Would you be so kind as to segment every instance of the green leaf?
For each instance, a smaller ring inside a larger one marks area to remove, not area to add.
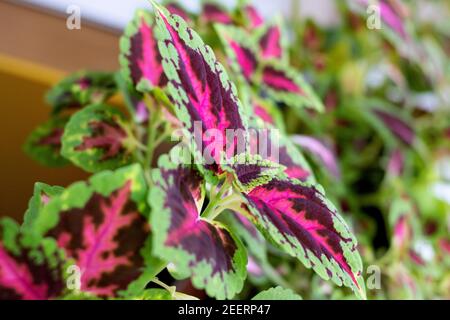
[[[136,90],[134,86],[125,79],[122,74],[118,72],[115,77],[118,87],[123,97],[124,102],[127,109],[129,113],[133,119],[136,123],[144,123],[148,120],[149,112],[148,108],[144,101],[144,95]]]
[[[0,300],[44,300],[57,298],[63,295],[66,290],[66,281],[64,274],[68,266],[63,251],[58,248],[54,240],[46,238],[42,239],[38,237],[30,230],[20,230],[19,224],[8,218],[0,219]]]
[[[102,300],[102,299],[91,294],[83,292],[71,292],[67,294],[66,294],[58,299],[59,300]]]
[[[267,260],[267,252],[266,241],[257,228],[253,224],[252,222],[242,215],[232,212],[228,212],[220,215],[220,219],[230,230],[234,234],[240,237],[246,248],[249,254],[256,258],[258,262],[262,262]]]
[[[38,127],[28,136],[23,148],[26,154],[36,161],[43,165],[53,167],[59,167],[70,163],[61,154],[61,139],[64,132],[64,128],[69,119],[66,118],[52,118]]]
[[[24,216],[24,222],[21,228],[27,228],[31,226],[42,210],[47,203],[54,197],[62,193],[64,189],[63,187],[55,186],[51,186],[44,183],[37,182],[34,186],[34,190],[33,195],[29,202],[28,208]]]
[[[167,290],[163,289],[154,288],[152,289],[148,289],[146,290],[141,294],[134,298],[136,300],[173,300],[171,295]]]
[[[259,71],[261,86],[277,101],[282,102],[295,109],[304,108],[310,108],[321,112],[324,110],[324,106],[310,85],[303,78],[300,72],[289,66],[288,67],[274,60],[272,60],[265,63]]]
[[[280,175],[284,171],[285,167],[277,163],[267,160],[262,159],[262,157],[258,155],[240,154],[227,161],[223,166],[223,170],[232,173],[234,176],[234,183],[238,190],[244,192],[248,192],[256,187],[267,183],[272,180],[273,177]]]
[[[91,177],[88,182],[77,182],[68,187],[61,193],[54,197],[50,201],[39,214],[32,225],[32,229],[41,237],[53,237],[65,252],[67,256],[73,259],[76,266],[81,270],[80,291],[88,293],[101,297],[126,297],[138,295],[152,279],[161,263],[150,255],[151,245],[150,228],[148,222],[149,209],[146,200],[148,190],[143,171],[139,165],[131,165],[112,172],[104,171]]]
[[[73,74],[62,80],[47,93],[46,100],[52,106],[54,115],[65,110],[69,111],[78,109],[91,104],[104,102],[110,98],[116,91],[116,86],[113,73],[105,72],[93,72],[81,71]]]
[[[292,291],[293,290],[283,288],[279,286],[277,286],[261,292],[251,299],[254,300],[302,300],[302,297]]]

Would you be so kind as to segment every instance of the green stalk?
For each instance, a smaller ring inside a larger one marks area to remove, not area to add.
[[[167,128],[168,126],[166,123],[166,128],[165,128],[163,133],[156,139],[154,143],[154,147],[156,148],[165,140],[170,136],[171,132],[169,128]]]
[[[151,115],[148,125],[147,150],[145,161],[146,168],[151,168],[152,163],[154,154],[155,144],[156,135],[157,129],[159,125],[158,119],[159,117],[159,111],[155,110],[154,114]]]
[[[218,197],[215,198],[210,200],[210,201],[207,207],[202,214],[202,217],[206,219],[213,220],[218,215],[216,211],[217,206],[219,202],[220,202]]]
[[[161,281],[157,278],[156,277],[151,281],[154,283],[160,286],[170,293],[171,297],[173,297],[176,292],[176,287],[174,286],[169,286]]]
[[[292,285],[282,278],[273,268],[269,263],[265,262],[261,264],[261,267],[264,273],[274,284],[296,291],[296,290],[293,285]]]
[[[210,203],[202,215],[202,217],[211,221],[217,218],[221,213],[227,209],[229,209],[233,208],[233,205],[237,203],[241,199],[235,194],[231,194],[231,195],[217,201],[211,202]]]
[[[226,209],[228,205],[237,199],[237,194],[233,193],[222,198],[225,193],[231,190],[234,192],[231,188],[233,179],[230,175],[225,175],[225,178],[223,184],[220,188],[218,192],[216,192],[216,188],[214,185],[212,188],[209,195],[210,197],[210,201],[207,207],[203,212],[202,217],[212,221],[222,212]]]

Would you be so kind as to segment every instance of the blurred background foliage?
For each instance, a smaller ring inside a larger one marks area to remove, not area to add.
[[[449,1],[395,1],[385,1],[392,8],[395,19],[381,9],[381,29],[371,29],[369,19],[372,12],[366,8],[372,3],[365,1],[338,1],[337,6],[340,23],[325,27],[311,18],[300,17],[295,14],[302,7],[292,8],[293,16],[283,23],[289,35],[290,61],[314,87],[326,105],[326,112],[321,114],[306,110],[300,112],[280,106],[287,131],[303,149],[313,167],[318,179],[334,203],[338,204],[356,234],[365,266],[368,295],[370,299],[421,299],[450,298],[450,66],[449,56],[450,50]],[[348,293],[325,282],[298,263],[284,259],[274,250],[269,250],[277,272],[284,277],[286,283],[305,298],[346,298]],[[259,286],[264,285],[264,275],[260,279],[256,268],[254,282]],[[221,47],[211,35],[209,41],[216,51]],[[203,28],[204,36],[213,33],[207,28]]]

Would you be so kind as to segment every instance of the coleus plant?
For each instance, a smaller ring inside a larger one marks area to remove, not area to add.
[[[95,174],[87,181],[77,182],[65,188],[37,183],[21,228],[9,220],[2,220],[0,232],[0,298],[27,299],[80,298],[175,299],[190,298],[157,278],[166,268],[175,279],[189,279],[195,288],[204,289],[207,295],[220,299],[232,299],[243,290],[250,262],[260,266],[276,284],[290,285],[271,268],[266,247],[299,260],[307,268],[311,268],[323,279],[351,289],[357,298],[366,298],[362,266],[355,236],[314,176],[300,149],[286,136],[283,127],[279,135],[268,139],[278,145],[278,155],[259,154],[260,137],[253,134],[256,129],[275,130],[279,124],[277,104],[282,103],[297,110],[308,107],[320,112],[324,108],[311,86],[289,65],[280,23],[265,23],[252,6],[243,5],[238,16],[246,17],[242,29],[237,28],[235,16],[214,3],[206,3],[198,20],[199,25],[214,24],[234,69],[226,71],[213,51],[189,25],[194,19],[179,4],[168,2],[166,8],[153,3],[154,13],[139,10],[121,40],[120,73],[78,73],[57,85],[47,97],[52,107],[52,119],[31,134],[26,144],[26,152],[46,165],[62,165],[69,162]],[[279,287],[259,294],[260,299],[299,299],[298,295]],[[107,102],[110,97],[121,92],[129,115]],[[162,286],[166,291],[148,288],[152,282]],[[180,138],[175,145],[168,140],[175,136]],[[232,71],[237,87],[230,79],[228,71]]]

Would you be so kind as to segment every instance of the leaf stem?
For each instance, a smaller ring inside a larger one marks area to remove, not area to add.
[[[159,137],[155,139],[154,146],[155,148],[159,146],[163,141],[170,137],[171,133],[171,129],[170,125],[166,122],[167,123],[164,123],[164,130]],[[161,125],[163,122],[162,120],[160,123]]]
[[[154,154],[156,135],[157,129],[159,125],[159,120],[158,122],[159,114],[158,109],[154,111],[154,112],[151,116],[148,123],[147,142],[147,150],[146,154],[145,161],[146,168],[151,168],[152,163]]]
[[[214,210],[216,206],[218,201],[210,200],[209,204],[208,205],[204,211],[201,216],[204,218],[208,219],[213,220],[213,219],[216,215],[215,214],[215,210]]]
[[[210,194],[210,201],[208,205],[204,211],[202,215],[202,217],[210,220],[214,220],[218,215],[221,211],[217,210],[221,203],[228,200],[233,195],[222,198],[223,195],[230,190],[231,185],[231,181],[228,176],[227,176],[224,181],[218,192],[216,192],[216,187],[212,187]]]
[[[239,194],[232,193],[232,194],[227,196],[223,198],[218,198],[218,200],[210,202],[210,203],[207,207],[202,215],[202,217],[211,221],[217,218],[221,213],[227,209],[232,209],[233,211],[237,204],[240,204],[242,201]]]
[[[219,210],[222,211],[226,209],[230,209],[234,211],[237,211],[237,209],[236,205],[240,205],[242,201],[241,197],[240,196],[236,194],[233,194],[223,199],[218,203],[216,207],[218,211]]]
[[[169,286],[161,281],[156,277],[151,281],[154,283],[160,286],[166,290],[170,293],[171,297],[173,297],[176,292],[176,287],[174,286]]]
[[[134,142],[134,143],[138,150],[139,149],[140,151],[144,151],[144,153],[147,149],[147,146],[140,142],[136,139]]]

